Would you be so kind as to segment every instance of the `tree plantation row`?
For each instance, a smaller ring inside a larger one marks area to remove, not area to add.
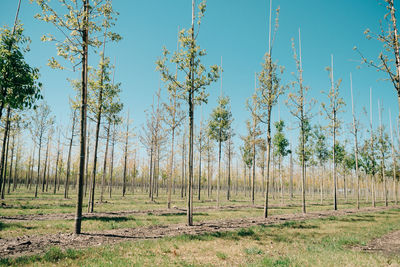
[[[37,199],[44,192],[63,193],[65,199],[69,198],[71,189],[77,192],[75,223],[75,233],[80,235],[83,209],[92,214],[98,206],[117,195],[135,198],[136,192],[145,193],[151,202],[166,196],[166,208],[171,209],[176,198],[186,199],[187,225],[193,225],[193,201],[215,201],[216,207],[220,207],[221,199],[233,201],[244,196],[253,206],[256,200],[263,200],[263,217],[268,218],[270,198],[279,200],[283,206],[289,200],[298,202],[306,214],[306,200],[331,201],[334,209],[338,208],[338,200],[353,203],[359,209],[361,201],[375,206],[378,201],[397,204],[400,150],[399,123],[392,123],[391,113],[378,104],[379,122],[372,121],[372,92],[366,89],[364,94],[371,93],[368,113],[369,125],[362,127],[359,119],[362,115],[355,112],[351,73],[349,86],[334,76],[334,56],[327,70],[330,80],[324,95],[325,102],[318,103],[310,95],[310,89],[303,77],[301,31],[292,41],[292,54],[296,69],[291,80],[283,79],[284,66],[280,66],[273,52],[275,38],[278,33],[279,7],[273,17],[271,0],[269,14],[268,48],[262,60],[261,68],[255,75],[254,91],[250,90],[245,104],[247,109],[246,134],[242,135],[234,130],[230,96],[224,93],[222,80],[223,72],[222,64],[209,66],[203,64],[206,51],[199,46],[200,26],[206,11],[206,2],[192,1],[192,21],[190,27],[179,31],[176,51],[171,52],[164,47],[154,66],[161,76],[165,95],[160,89],[155,93],[153,102],[146,111],[146,122],[137,129],[131,125],[135,115],[125,111],[120,96],[123,85],[114,79],[116,63],[112,64],[107,49],[123,38],[113,30],[119,13],[113,9],[111,0],[52,1],[44,0],[30,1],[41,9],[35,18],[51,25],[53,30],[41,37],[42,41],[54,43],[58,56],[49,58],[49,67],[62,70],[71,69],[80,71],[80,77],[70,82],[77,96],[70,100],[70,121],[64,125],[57,123],[50,107],[42,96],[39,70],[25,62],[29,41],[19,20],[19,1],[13,27],[2,27],[0,39],[0,117],[2,121],[1,135],[0,178],[1,199],[27,189]],[[400,54],[394,0],[385,0],[387,29],[376,34],[366,31],[366,37],[382,43],[382,52],[376,61],[368,60],[360,50],[355,48],[363,64],[386,74],[397,94],[400,106]],[[289,128],[281,118],[274,122],[271,115],[280,101],[285,104],[296,124],[298,135],[296,142],[289,142],[288,135]],[[216,105],[208,117],[198,120],[198,107],[207,104],[210,85],[220,81],[221,92]],[[352,108],[352,121],[345,121],[341,116],[346,104]],[[345,89],[351,91],[351,102],[345,103],[341,95]],[[89,66],[87,60],[92,57],[98,61],[97,66]],[[384,127],[383,116],[389,116],[390,127]],[[324,118],[322,125],[314,118],[318,115]],[[342,134],[349,131],[349,123],[351,135]]]

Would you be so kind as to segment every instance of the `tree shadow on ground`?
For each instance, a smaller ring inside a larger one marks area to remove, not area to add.
[[[35,229],[38,227],[34,226],[25,226],[19,223],[10,223],[0,222],[0,231],[4,230],[8,228],[17,228],[30,230],[31,229]]]
[[[122,222],[132,220],[132,218],[126,217],[116,217],[98,216],[92,216],[90,217],[86,217],[82,219],[85,221],[93,221],[110,222]]]

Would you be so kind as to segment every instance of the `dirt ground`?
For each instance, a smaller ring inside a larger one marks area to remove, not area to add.
[[[70,248],[82,248],[116,243],[124,241],[146,239],[152,239],[166,237],[176,236],[184,234],[193,235],[216,232],[232,231],[242,228],[259,225],[276,224],[282,223],[286,221],[296,221],[333,216],[343,216],[363,212],[375,212],[384,210],[389,208],[382,207],[376,208],[350,209],[335,211],[328,211],[312,212],[305,214],[289,214],[273,216],[266,219],[260,217],[254,218],[218,220],[198,223],[193,226],[188,226],[184,224],[159,225],[155,226],[120,229],[109,230],[98,232],[89,232],[79,235],[64,233],[41,235],[21,236],[21,237],[6,239],[0,239],[0,258],[11,257],[43,253],[51,246],[57,246],[63,249]]]
[[[82,215],[86,218],[96,217],[109,218],[114,218],[123,217],[131,215],[143,215],[150,214],[158,216],[165,215],[172,215],[177,214],[186,213],[186,209],[174,207],[170,209],[137,210],[129,211],[98,212],[92,213],[86,213]],[[75,218],[75,214],[71,213],[54,213],[52,214],[34,214],[24,215],[4,216],[0,216],[0,221],[7,222],[20,222],[34,220],[38,221],[51,220],[72,220]],[[251,205],[230,205],[216,208],[216,206],[198,207],[194,207],[194,212],[203,212],[219,210],[229,210],[253,208],[263,209],[263,206]],[[279,206],[270,206],[270,208],[274,208]]]
[[[373,240],[368,244],[361,248],[365,251],[378,252],[382,252],[383,254],[390,255],[400,255],[400,231],[395,231],[381,237]]]

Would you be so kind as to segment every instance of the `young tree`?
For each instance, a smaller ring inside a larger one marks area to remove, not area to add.
[[[167,65],[169,51],[164,48],[163,57],[157,61],[157,68],[161,73],[164,81],[174,82],[178,89],[178,97],[185,100],[188,106],[189,136],[189,158],[188,162],[189,168],[188,186],[187,209],[187,224],[193,226],[193,156],[194,112],[194,105],[199,105],[203,102],[207,102],[207,95],[205,88],[218,79],[218,66],[212,65],[209,73],[201,62],[201,58],[206,55],[205,50],[201,49],[197,42],[198,32],[195,34],[195,21],[200,27],[201,19],[204,15],[206,9],[206,5],[205,1],[201,2],[198,7],[199,11],[197,18],[195,16],[195,0],[192,0],[192,24],[189,30],[182,30],[179,35],[180,50],[174,53],[169,61],[178,65],[178,71],[182,72],[186,75],[184,81],[178,81],[170,71]]]
[[[59,172],[60,154],[61,154],[60,147],[61,130],[60,127],[57,127],[58,136],[57,143],[57,152],[56,157],[55,170],[54,183],[53,194],[55,195],[57,190],[57,180]],[[59,184],[61,182],[59,181],[58,181]]]
[[[227,163],[227,200],[230,201],[231,197],[231,192],[232,184],[231,186],[232,181],[231,174],[231,164],[232,158],[234,151],[234,146],[232,138],[233,138],[234,135],[232,127],[231,130],[228,134],[228,139],[226,142],[226,157],[228,162]]]
[[[337,166],[342,166],[344,171],[344,194],[347,200],[347,195],[346,188],[345,183],[346,185],[345,174],[345,170],[346,166],[345,161],[346,155],[345,144],[343,144],[339,143],[336,139],[336,142],[333,148],[332,147],[332,152],[330,153],[330,157],[337,169]],[[334,188],[335,187],[335,183],[334,180],[332,184]],[[336,181],[336,187],[337,185],[337,179]]]
[[[129,112],[128,110],[126,121],[126,126],[125,139],[124,150],[123,177],[123,183],[122,196],[125,196],[126,192],[127,180],[127,164],[129,151],[129,143],[130,133],[129,128],[131,121],[130,123],[129,116]],[[132,179],[134,179],[133,177]]]
[[[72,152],[73,140],[76,134],[75,132],[77,113],[77,109],[73,108],[71,109],[72,113],[71,136],[69,139],[69,147],[68,152],[66,176],[64,185],[64,197],[65,199],[68,198],[69,182],[69,180],[71,172],[71,156]]]
[[[270,158],[271,144],[271,120],[272,108],[276,104],[279,97],[284,92],[283,88],[280,84],[280,79],[278,76],[278,72],[282,73],[284,69],[272,61],[272,51],[274,42],[278,27],[279,7],[276,12],[276,17],[275,26],[272,39],[271,38],[272,1],[270,2],[269,43],[268,51],[264,57],[264,61],[262,64],[262,69],[258,76],[259,85],[256,91],[256,98],[259,114],[255,114],[262,123],[266,124],[267,158],[266,171],[267,175],[266,180],[266,185],[264,207],[264,217],[267,218],[268,214],[269,183]]]
[[[207,197],[210,198],[211,180],[212,176],[211,173],[212,163],[214,148],[213,142],[208,134],[206,134],[206,144],[204,148],[207,153]]]
[[[253,167],[251,187],[251,197],[252,203],[254,206],[255,198],[255,189],[256,167],[256,154],[257,156],[256,148],[261,144],[262,140],[260,137],[262,133],[260,127],[260,122],[263,122],[260,118],[260,113],[262,112],[260,102],[259,96],[257,93],[257,74],[255,74],[255,92],[251,98],[251,102],[247,98],[246,105],[247,109],[251,112],[251,122],[246,120],[246,125],[248,134],[251,138],[250,140],[252,148],[252,157],[253,155],[252,163],[253,161],[252,167]]]
[[[199,153],[199,161],[198,159],[199,164],[198,171],[199,171],[198,176],[198,200],[202,199],[201,198],[201,187],[202,167],[202,155],[206,145],[205,142],[206,135],[204,132],[205,130],[202,123],[202,118],[201,118],[198,135],[197,138],[197,143],[196,141],[198,151]]]
[[[326,136],[322,126],[318,125],[316,125],[313,132],[314,146],[313,148],[316,159],[319,166],[322,170],[322,174],[320,176],[320,199],[321,205],[323,202],[323,193],[324,189],[323,185],[323,181],[325,173],[325,165],[327,161],[329,158],[329,153],[328,149],[326,145]]]
[[[221,161],[221,157],[222,143],[227,141],[231,132],[232,115],[230,105],[230,101],[229,97],[220,96],[218,100],[218,106],[212,111],[208,126],[208,134],[212,140],[215,140],[218,144],[218,167],[217,190],[217,208],[221,204],[219,203],[221,170],[221,166],[220,165]]]
[[[273,144],[275,148],[274,153],[278,158],[278,171],[281,187],[281,197],[283,203],[284,194],[283,187],[283,180],[281,170],[281,165],[282,161],[291,151],[288,149],[289,143],[284,134],[284,132],[285,124],[283,120],[278,120],[274,125],[276,129],[276,132],[273,139]]]
[[[119,95],[121,91],[120,87],[120,83],[114,84],[115,66],[110,66],[110,60],[108,57],[104,57],[104,44],[103,47],[103,51],[101,55],[101,60],[98,69],[91,72],[90,78],[88,83],[89,87],[88,102],[89,114],[93,114],[96,125],[94,149],[92,176],[89,197],[88,208],[88,212],[92,213],[94,210],[94,198],[96,181],[97,167],[97,159],[99,138],[102,118],[106,116],[111,116],[115,113],[118,113],[122,110],[123,106],[119,99]],[[111,73],[112,68],[113,72]]]
[[[394,142],[392,124],[390,108],[389,110],[389,114],[390,130],[391,146],[391,150],[393,165],[392,167],[393,171],[393,189],[394,193],[395,205],[399,204],[398,203],[398,195],[397,188],[398,186],[396,173],[397,171],[396,161],[397,163],[396,151],[394,147]]]
[[[389,137],[387,133],[386,133],[383,125],[382,124],[382,120],[381,115],[382,111],[380,106],[380,102],[378,100],[379,121],[379,130],[378,145],[380,154],[379,159],[380,157],[380,165],[381,177],[383,181],[384,185],[384,192],[385,206],[388,206],[388,195],[387,182],[387,178],[385,172],[385,159],[387,159],[389,151],[389,144],[390,146]]]
[[[352,132],[354,136],[354,149],[355,163],[355,167],[357,183],[357,209],[361,208],[360,207],[360,181],[359,170],[359,166],[358,157],[359,159],[358,153],[359,155],[358,139],[359,121],[356,119],[355,114],[354,103],[353,94],[352,75],[350,72],[350,87],[351,91],[352,109],[352,118],[353,118],[352,122],[353,130]]]
[[[309,87],[303,85],[303,73],[301,51],[301,43],[300,28],[299,31],[299,58],[298,56],[295,47],[294,41],[292,39],[292,46],[294,54],[294,58],[296,65],[298,76],[295,77],[295,80],[292,84],[294,90],[297,84],[297,89],[289,93],[286,103],[289,107],[291,114],[298,119],[298,125],[300,132],[299,139],[299,153],[301,165],[302,201],[302,209],[303,213],[306,213],[306,203],[305,199],[306,185],[306,165],[307,155],[306,146],[308,135],[310,131],[310,124],[309,120],[311,116],[310,112],[312,107],[314,103],[314,99],[307,100],[306,96],[309,89]]]
[[[360,166],[364,171],[366,175],[367,175],[371,178],[372,196],[372,205],[374,208],[376,204],[375,201],[376,197],[375,196],[375,176],[378,171],[377,167],[378,165],[376,161],[376,157],[375,153],[380,149],[377,147],[378,141],[375,132],[372,132],[369,139],[365,139],[361,148],[360,155]]]
[[[338,131],[340,127],[341,121],[338,117],[338,114],[342,112],[345,105],[343,98],[341,98],[339,94],[339,90],[341,82],[340,78],[336,84],[335,84],[333,72],[333,55],[331,55],[331,67],[326,69],[330,72],[331,88],[326,94],[329,100],[329,104],[321,103],[321,104],[326,114],[326,118],[330,121],[330,125],[328,127],[332,136],[332,140],[333,172],[333,190],[334,210],[337,210],[337,173],[335,157],[336,138]]]
[[[254,163],[253,160],[254,159],[253,152],[252,141],[251,143],[252,138],[250,134],[248,132],[248,135],[240,138],[243,140],[243,144],[240,149],[241,150],[241,154],[244,165],[244,169],[245,171],[247,167],[249,170],[249,177],[250,175],[250,169]],[[245,196],[246,194],[247,189],[246,182],[246,170],[244,173],[244,184]]]
[[[50,114],[51,112],[49,107],[46,102],[41,102],[38,108],[34,110],[34,114],[31,117],[31,128],[30,126],[32,137],[34,142],[38,147],[38,155],[37,176],[35,186],[35,198],[37,198],[38,192],[38,188],[40,180],[41,154],[42,144],[47,132],[53,124],[54,120]]]
[[[163,118],[163,120],[167,125],[170,130],[171,136],[171,144],[169,173],[168,184],[168,191],[167,208],[170,209],[171,207],[172,182],[174,170],[174,152],[175,138],[175,134],[177,130],[182,124],[184,120],[185,115],[181,109],[181,104],[178,100],[178,88],[175,83],[171,82],[168,85],[169,101],[168,103],[164,103],[165,115]],[[177,79],[178,70],[176,71],[175,78]]]
[[[88,55],[89,47],[97,49],[103,44],[98,38],[98,34],[105,32],[103,28],[109,28],[114,25],[115,17],[118,13],[113,10],[111,0],[92,0],[93,5],[90,5],[90,0],[76,1],[71,1],[59,0],[60,5],[55,7],[55,4],[51,5],[49,0],[35,0],[41,9],[41,13],[34,15],[38,19],[53,24],[61,33],[65,40],[60,40],[55,35],[47,34],[42,37],[42,41],[52,41],[56,43],[58,55],[72,64],[74,69],[76,65],[81,64],[81,68],[80,119],[80,154],[77,204],[74,233],[80,235],[81,231],[83,192],[85,169],[87,105],[88,65]],[[49,61],[49,65],[54,68],[63,69],[62,65],[53,57]],[[120,36],[111,32],[107,33],[111,40],[119,40]]]

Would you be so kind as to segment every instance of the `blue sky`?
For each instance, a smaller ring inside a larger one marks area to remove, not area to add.
[[[291,0],[273,0],[273,8],[280,6],[279,28],[274,47],[274,59],[286,69],[281,82],[288,85],[293,79],[291,73],[296,70],[291,46],[291,37],[297,41],[299,27],[302,34],[302,53],[305,85],[310,86],[310,96],[315,98],[318,102],[313,111],[317,113],[321,101],[328,101],[320,92],[329,89],[330,83],[328,74],[325,68],[330,65],[331,54],[334,55],[335,79],[342,78],[341,95],[347,104],[345,113],[341,115],[345,123],[351,123],[351,110],[349,72],[353,74],[353,85],[357,115],[367,127],[366,116],[361,112],[364,105],[369,111],[369,88],[372,87],[375,126],[378,122],[377,104],[378,98],[384,103],[383,121],[388,125],[388,109],[392,109],[392,120],[398,113],[397,97],[391,83],[382,79],[386,77],[365,65],[358,69],[360,58],[352,47],[356,46],[372,59],[376,59],[382,46],[378,42],[366,40],[363,33],[366,28],[377,31],[380,21],[387,10],[376,0],[338,0],[332,1],[310,0],[297,1]],[[114,30],[123,36],[123,40],[117,44],[109,45],[106,54],[116,61],[116,69],[115,80],[122,83],[121,98],[125,106],[125,111],[129,109],[137,130],[145,121],[144,109],[148,109],[159,86],[159,74],[155,70],[155,62],[161,54],[162,47],[166,46],[170,50],[175,50],[178,27],[185,28],[190,27],[191,17],[191,0],[134,0],[130,1],[114,0],[112,5],[120,14]],[[250,116],[245,107],[245,101],[254,90],[254,73],[260,71],[263,57],[268,45],[268,24],[269,0],[208,0],[206,13],[200,30],[199,43],[208,53],[204,61],[205,65],[219,64],[222,55],[224,72],[223,77],[224,93],[231,97],[234,127],[238,135],[245,134],[245,120]],[[25,25],[26,33],[32,40],[31,51],[27,56],[28,63],[40,68],[45,97],[59,121],[66,125],[69,118],[68,98],[73,97],[74,93],[66,79],[79,77],[79,73],[51,69],[46,64],[49,57],[57,55],[54,44],[41,42],[40,37],[45,33],[57,33],[55,28],[32,17],[38,10],[36,5],[23,0],[20,13],[20,19]],[[17,4],[17,0],[2,0],[0,6],[0,25],[12,25]],[[207,88],[210,94],[209,103],[202,108],[203,117],[207,118],[209,113],[216,104],[220,86],[219,82]],[[295,119],[288,113],[284,103],[286,95],[280,99],[280,113],[283,120],[294,127]],[[98,59],[90,54],[89,65],[97,65]],[[314,122],[328,123],[323,117],[316,116]],[[296,131],[291,131],[287,133],[292,140],[297,135]],[[274,122],[279,117],[276,107],[273,116]],[[199,108],[195,116],[200,117]]]

